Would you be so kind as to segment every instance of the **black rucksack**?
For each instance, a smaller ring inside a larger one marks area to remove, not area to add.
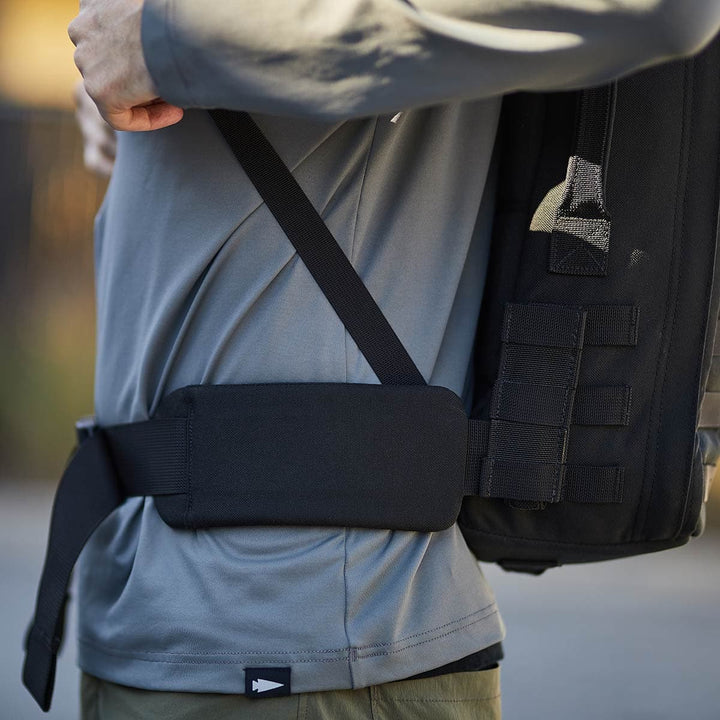
[[[474,403],[469,418],[459,397],[445,388],[427,386],[405,349],[296,181],[247,114],[212,110],[212,118],[382,383],[377,385],[319,383],[185,387],[168,394],[148,421],[108,427],[79,423],[79,443],[58,488],[34,620],[27,636],[23,680],[42,708],[49,709],[70,574],[83,545],[105,517],[131,495],[152,495],[161,518],[174,529],[267,524],[338,525],[428,531],[447,529],[457,520],[474,555],[509,569],[536,573],[555,565],[621,557],[681,545],[699,530],[702,507],[717,454],[717,434],[697,432],[703,390],[720,391],[720,362],[712,358],[720,288],[716,281],[720,166],[720,44],[718,40],[696,58],[651,69],[605,87],[567,93],[514,95],[505,99],[496,156],[500,170],[489,274],[476,336]],[[706,397],[706,426],[720,426],[720,392]]]
[[[467,541],[479,560],[497,561],[507,568],[535,571],[554,565],[622,557],[681,545],[701,528],[701,511],[717,457],[717,433],[712,429],[697,432],[703,390],[720,391],[720,361],[712,357],[719,298],[717,243],[720,194],[720,44],[717,40],[698,57],[646,70],[606,87],[574,93],[516,95],[506,98],[503,110],[499,188],[490,268],[475,349],[475,416],[491,420],[491,470],[501,482],[513,484],[519,475],[529,492],[518,500],[466,498],[459,521]],[[717,394],[707,393],[701,425],[713,429],[720,425]],[[588,490],[603,485],[606,502],[586,502]],[[584,324],[565,314],[564,308],[582,308]]]

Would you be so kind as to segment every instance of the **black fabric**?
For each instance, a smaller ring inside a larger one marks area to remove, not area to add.
[[[125,496],[142,495],[164,495],[188,492],[188,434],[190,430],[187,418],[157,418],[149,421],[105,427],[104,432],[114,467],[122,481]]]
[[[554,464],[561,464],[566,460],[568,430],[566,426],[553,426],[495,420],[491,422],[488,456],[485,461],[486,466],[490,460],[498,460],[506,462],[532,462]]]
[[[584,346],[624,346],[631,347],[637,345],[640,314],[639,307],[630,305],[585,305],[584,309],[587,316],[584,341]]]
[[[615,84],[582,91],[579,96],[579,105],[576,150],[569,160],[563,196],[551,235],[549,266],[551,272],[561,274],[596,276],[607,275],[611,225],[610,216],[605,203],[604,176],[611,131],[615,99]]]
[[[510,344],[534,345],[556,348],[576,349],[582,345],[582,336],[585,320],[582,308],[553,305],[508,303],[506,307],[502,338],[502,342]]]
[[[502,643],[497,643],[460,659],[434,669],[406,678],[410,680],[427,678],[461,672],[472,672],[495,668],[504,657],[504,652]]]
[[[535,384],[561,384],[566,385],[573,380],[577,369],[578,361],[577,350],[561,348],[514,344],[506,344],[501,355],[503,373],[497,382],[512,381],[520,381]],[[567,382],[559,383],[558,378],[562,378]]]
[[[487,453],[490,430],[490,422],[470,417],[468,424],[468,438],[466,472],[463,494],[467,496],[480,494],[480,485],[479,481],[482,468],[482,462]]]
[[[473,489],[479,496],[514,501],[514,507],[541,509],[548,503],[617,503],[622,501],[622,469],[612,466],[575,466],[568,464],[570,424],[579,420],[588,425],[623,425],[629,410],[629,393],[626,388],[577,387],[587,313],[583,308],[535,304],[522,305],[513,303],[506,306],[499,374],[492,395],[486,457],[470,466],[470,471],[478,473]],[[596,312],[596,329],[601,332],[600,324]]]
[[[491,410],[491,417],[495,419],[524,423],[532,422],[539,425],[559,426],[564,423],[566,413],[565,409],[572,400],[573,387],[564,385],[537,384],[505,380],[499,382],[495,385]]]
[[[562,501],[553,504],[467,496],[458,521],[469,546],[479,559],[519,569],[623,557],[683,545],[696,530],[702,502],[708,433],[696,433],[699,405],[707,377],[715,384],[720,371],[712,369],[713,339],[720,300],[718,235],[720,176],[720,38],[695,58],[646,69],[617,82],[610,153],[585,159],[598,170],[605,164],[603,205],[612,217],[611,248],[605,253],[604,239],[597,248],[604,274],[589,276],[552,272],[548,265],[553,242],[548,209],[557,209],[557,196],[568,170],[568,156],[578,156],[573,134],[578,93],[519,95],[504,100],[499,152],[501,170],[488,276],[475,349],[476,382],[472,416],[490,419],[500,371],[528,367],[528,376],[513,378],[516,382],[553,384],[550,368],[554,353],[564,373],[566,360],[559,348],[542,348],[541,367],[532,368],[533,348],[524,344],[508,364],[500,339],[506,304],[562,304],[580,307],[586,312],[584,339],[567,445]],[[538,391],[529,400],[536,418],[554,420],[560,399],[538,401]],[[518,391],[502,417],[522,417],[521,397]],[[546,498],[556,489],[549,481],[543,488]]]
[[[586,317],[583,338],[583,346],[618,347],[631,347],[637,345],[640,316],[639,307],[630,305],[614,305],[590,304],[574,310],[584,312]],[[576,340],[568,335],[563,337],[557,325],[557,314],[554,326],[549,316],[558,311],[558,306],[533,304],[531,314],[518,303],[511,303],[506,305],[505,321],[503,325],[502,336],[503,342],[520,342],[524,345],[538,345],[550,348],[574,347]],[[514,339],[521,335],[522,341]]]
[[[455,523],[463,495],[468,437],[468,420],[459,397],[446,388],[426,386],[392,386],[359,384],[289,384],[198,386],[179,389],[164,399],[157,414],[162,417],[181,416],[188,417],[188,493],[158,496],[154,501],[162,518],[172,527],[189,528],[248,525],[299,525],[368,527],[428,531],[442,530]]]
[[[56,657],[62,641],[67,590],[72,570],[82,548],[99,524],[121,503],[123,498],[101,432],[92,435],[72,457],[64,473],[55,496],[45,561],[38,591],[34,617],[26,638],[26,653],[23,671],[23,682],[42,709],[46,712],[50,708],[55,676]]]
[[[338,315],[345,327],[376,374],[381,383],[397,385],[424,385],[425,381],[399,339],[323,221],[274,149],[247,113],[213,110],[210,114],[238,160]]]
[[[571,503],[618,504],[623,502],[625,468],[616,466],[597,466],[567,465],[566,467],[561,499]]]
[[[628,426],[630,419],[632,396],[631,388],[626,386],[611,386],[607,387],[580,385],[576,390],[572,421],[575,425],[585,425]]]
[[[498,498],[536,503],[555,503],[562,499],[562,486],[564,466],[561,462],[526,462],[486,458],[483,464],[480,480],[481,497]]]
[[[615,426],[628,424],[632,395],[630,387],[612,387],[578,386],[574,391],[574,401],[571,395],[573,388],[565,386],[506,381],[496,383],[494,390],[491,408],[491,417],[502,420],[518,422],[533,422],[540,425],[559,426],[565,421],[563,412],[568,403],[572,403],[572,423],[578,425],[600,425]]]
[[[602,504],[623,502],[624,468],[612,466],[587,466],[556,463],[524,462],[486,458],[482,466],[478,494],[482,497],[499,498],[536,504],[564,502]]]
[[[258,699],[291,695],[291,667],[245,667],[244,671],[245,679],[245,696]]]
[[[551,272],[578,275],[593,275],[602,276],[607,273],[608,256],[610,243],[610,220],[603,218],[584,218],[561,215],[556,219],[552,234],[552,240],[550,260]],[[576,176],[586,174],[594,177],[596,169],[588,170],[591,166],[578,158],[574,158],[569,172]]]
[[[496,497],[521,501],[558,502],[561,494],[562,466],[566,459],[567,433],[577,377],[586,314],[580,308],[533,304],[507,304],[502,335],[503,344],[498,379],[495,384],[490,414],[491,420],[487,456],[480,465],[479,494],[483,497]]]

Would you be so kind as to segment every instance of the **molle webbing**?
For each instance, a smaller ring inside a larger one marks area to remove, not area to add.
[[[535,507],[560,501],[614,503],[622,501],[623,468],[608,466],[575,466],[566,464],[570,425],[577,414],[587,424],[622,424],[627,413],[624,400],[627,395],[625,388],[584,388],[580,394],[581,404],[576,411],[577,386],[587,315],[583,309],[563,306],[510,304],[506,307],[499,375],[494,387],[490,412],[490,427],[484,460],[472,466],[478,473],[472,494],[529,503]],[[596,404],[601,397],[606,402]]]

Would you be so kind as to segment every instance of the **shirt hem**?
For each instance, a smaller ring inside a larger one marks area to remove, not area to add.
[[[84,638],[78,638],[78,664],[84,672],[110,682],[148,690],[186,692],[242,694],[245,688],[244,666],[290,667],[292,671],[292,689],[294,693],[358,688],[404,679],[446,664],[501,641],[504,636],[504,628],[496,607],[492,605],[435,629],[393,643],[321,651],[220,653],[205,655],[187,653],[137,652],[108,647]]]

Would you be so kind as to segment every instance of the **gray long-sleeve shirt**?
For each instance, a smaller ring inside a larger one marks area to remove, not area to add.
[[[219,106],[250,110],[309,195],[428,381],[467,397],[473,335],[483,287],[492,214],[492,175],[489,170],[501,92],[516,88],[566,87],[597,81],[699,45],[719,23],[717,2],[619,2],[426,0],[413,5],[399,0],[311,1],[307,2],[228,0],[207,4],[186,0],[145,0],[143,39],[146,61],[163,97],[184,107]],[[131,499],[102,525],[84,552],[80,573],[80,663],[85,671],[119,683],[152,689],[243,692],[245,666],[291,666],[293,691],[356,687],[401,678],[436,667],[497,642],[504,632],[491,593],[456,527],[435,534],[330,528],[243,528],[180,532],[164,525],[150,499]],[[166,393],[188,384],[316,381],[377,383],[374,375],[204,112],[190,109],[179,125],[148,134],[120,134],[117,165],[96,225],[98,320],[96,414],[103,425],[145,419]],[[702,22],[684,22],[681,8],[691,7]]]

